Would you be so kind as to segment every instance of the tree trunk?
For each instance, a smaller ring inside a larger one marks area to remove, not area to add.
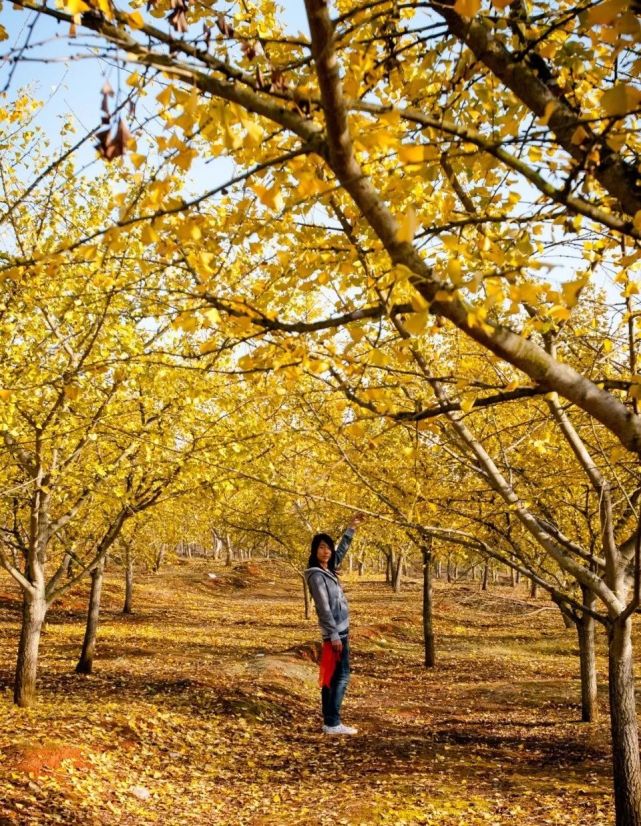
[[[516,573],[513,567],[509,569],[510,581],[510,585],[513,589],[517,583],[516,578]]]
[[[437,560],[435,564],[435,574],[436,578],[440,580],[442,575],[442,565],[440,560]]]
[[[425,664],[426,668],[434,667],[435,663],[435,654],[433,625],[431,567],[431,552],[427,550],[423,550],[423,622],[424,644]]]
[[[520,582],[520,571],[516,570],[518,571],[515,571],[515,583],[517,586]]]
[[[43,624],[45,619],[47,608],[43,587],[37,590],[34,595],[23,593],[23,600],[22,623],[18,652],[14,686],[14,702],[21,707],[30,707],[36,699],[36,682],[39,646]]]
[[[488,587],[489,566],[489,562],[490,561],[486,560],[484,565],[481,584],[481,591],[487,591]]]
[[[125,580],[125,598],[123,610],[123,614],[132,614],[133,582],[133,556],[132,558],[130,547],[126,546],[126,561]]]
[[[532,598],[536,598],[538,593],[538,586],[536,581],[532,579],[531,581],[530,590],[530,597]]]
[[[446,577],[447,583],[451,583],[452,581],[451,559],[450,555],[448,554],[447,560],[447,564]]]
[[[631,618],[623,622],[614,622],[609,631],[609,689],[613,767],[613,775],[616,821],[616,826],[641,826],[641,767],[639,757],[639,745],[635,698],[631,633]]]
[[[400,553],[394,566],[393,564],[393,575],[392,586],[395,593],[399,593],[401,589],[402,576],[403,562],[403,558]]]
[[[156,575],[159,572],[164,560],[165,550],[165,543],[161,544],[156,552],[154,562],[153,571]]]
[[[387,553],[386,556],[386,563],[385,580],[386,584],[390,584],[392,581],[392,559],[391,554]]]
[[[576,625],[578,636],[580,665],[582,722],[595,722],[598,716],[597,697],[597,684],[595,638],[595,621],[592,616],[584,612],[578,619]],[[583,604],[590,608],[594,607],[595,601],[594,594],[582,585],[583,599]]]
[[[362,576],[364,572],[365,564],[364,559],[359,559],[358,562],[358,567],[357,572],[358,570],[358,576],[360,577]]]
[[[90,595],[86,628],[81,655],[76,667],[76,673],[87,674],[92,673],[96,639],[100,608],[101,595],[105,563],[104,558],[93,571],[91,577],[92,581]]]

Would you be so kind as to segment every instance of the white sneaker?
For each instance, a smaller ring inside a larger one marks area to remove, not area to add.
[[[323,725],[323,733],[333,735],[356,735],[358,730],[356,728],[347,726],[343,724],[340,724],[336,726],[331,726]]]

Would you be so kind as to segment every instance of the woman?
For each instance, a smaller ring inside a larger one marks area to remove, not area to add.
[[[329,658],[331,677],[324,681],[321,691],[323,722],[323,733],[328,734],[357,734],[357,729],[341,724],[340,710],[349,679],[349,615],[347,602],[335,571],[350,545],[356,528],[364,518],[360,513],[352,519],[336,549],[332,537],[322,533],[313,536],[311,547],[311,552],[305,577],[314,601],[323,637],[323,656],[321,670],[326,672]]]

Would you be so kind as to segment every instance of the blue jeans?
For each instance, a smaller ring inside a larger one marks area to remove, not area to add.
[[[340,659],[337,664],[329,688],[322,687],[321,692],[323,721],[326,726],[336,726],[341,723],[340,710],[349,680],[350,671],[349,658],[349,649],[348,634],[340,635],[343,648]]]

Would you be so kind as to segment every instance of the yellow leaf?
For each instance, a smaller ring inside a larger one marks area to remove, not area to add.
[[[611,116],[622,116],[638,108],[641,101],[641,90],[634,87],[629,84],[622,83],[619,83],[604,92],[601,98],[601,104],[606,113]]]
[[[456,258],[449,258],[447,265],[447,273],[452,282],[455,286],[459,286],[461,282],[461,261]]]
[[[579,146],[585,142],[588,137],[589,139],[589,134],[583,126],[579,125],[574,131],[571,137],[571,141],[573,145]]]
[[[492,0],[492,4],[497,8],[501,10],[505,8],[513,2],[515,1],[513,0]]]
[[[90,6],[82,0],[68,0],[65,4],[65,10],[69,13],[75,16],[83,13],[90,10]]]
[[[398,156],[402,163],[417,164],[422,163],[424,159],[424,147],[420,145],[411,144],[413,145],[401,145],[398,150]]]
[[[204,315],[207,320],[209,326],[217,326],[220,322],[220,314],[216,308],[208,308],[204,313]]]
[[[172,159],[175,165],[180,169],[187,172],[190,168],[193,160],[197,153],[193,148],[187,148],[175,155]]]
[[[539,289],[535,284],[525,283],[520,285],[510,287],[510,296],[513,301],[522,301],[528,303],[536,303],[539,297]]]
[[[422,312],[414,313],[408,316],[403,325],[405,330],[412,335],[419,335],[424,332],[428,322],[429,316],[428,310]]]
[[[247,136],[245,143],[248,147],[256,147],[260,145],[264,135],[264,131],[261,126],[253,121],[248,120],[245,125]]]
[[[548,124],[551,116],[556,109],[558,105],[558,101],[549,101],[546,105],[542,116],[539,121],[544,125]]]
[[[110,0],[97,0],[97,10],[101,11],[105,15],[106,19],[111,20],[113,19],[113,9]],[[95,5],[95,0],[94,1],[94,7]]]
[[[349,435],[353,437],[358,439],[360,437],[364,435],[364,429],[362,425],[358,422],[353,422],[347,426],[348,428]]]
[[[11,398],[12,394],[11,390],[5,389],[0,389],[0,400],[5,402],[9,400]]]
[[[150,223],[146,222],[143,226],[141,233],[141,240],[143,244],[148,245],[155,243],[159,238],[158,234]]]
[[[368,355],[367,360],[369,364],[373,366],[380,367],[386,366],[389,362],[389,358],[382,351],[377,349],[373,349]]]
[[[414,209],[410,207],[400,223],[397,233],[397,240],[400,242],[406,242],[411,243],[416,233],[418,226],[418,220]]]
[[[68,385],[64,387],[64,396],[71,400],[76,400],[80,393],[78,386],[74,385]]]
[[[194,315],[183,313],[176,317],[172,323],[172,327],[176,329],[181,329],[187,332],[193,332],[198,329],[199,325],[198,318]]]
[[[173,88],[171,85],[167,85],[156,97],[156,100],[164,107],[168,107],[172,99]]]
[[[204,355],[217,350],[219,347],[219,343],[213,339],[202,343],[199,347],[200,353]]]
[[[456,0],[454,6],[454,10],[459,14],[465,17],[474,17],[478,12],[481,5],[481,0]]]
[[[429,309],[429,303],[419,292],[414,292],[411,298],[412,309],[416,312],[420,312]]]
[[[267,188],[256,183],[252,188],[262,203],[269,208],[279,212],[284,204],[282,196],[279,188],[276,184],[270,188]]]
[[[578,279],[573,281],[565,282],[562,286],[562,292],[564,301],[568,307],[572,307],[576,304],[578,297],[586,282],[585,279]]]
[[[129,153],[129,159],[137,170],[146,162],[146,156],[142,154],[138,153]]]
[[[136,87],[140,85],[142,81],[142,79],[138,72],[134,72],[127,78],[126,84],[132,87]]]
[[[590,25],[609,25],[622,11],[626,10],[629,4],[629,0],[609,0],[598,4],[590,9],[587,14],[587,18]]]
[[[465,413],[469,413],[474,406],[475,402],[474,398],[467,397],[461,400],[460,405],[461,410]]]
[[[549,316],[553,319],[557,321],[564,321],[568,319],[571,314],[569,309],[561,305],[554,305],[549,311]]]
[[[135,11],[128,14],[128,18],[130,26],[135,29],[141,29],[144,25],[144,19],[139,11]]]

